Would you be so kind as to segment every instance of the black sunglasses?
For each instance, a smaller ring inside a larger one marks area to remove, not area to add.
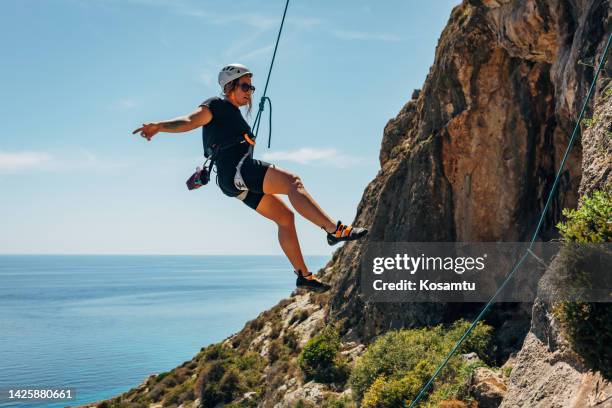
[[[243,92],[247,92],[250,91],[254,92],[256,88],[253,86],[247,83],[240,83],[239,86]]]

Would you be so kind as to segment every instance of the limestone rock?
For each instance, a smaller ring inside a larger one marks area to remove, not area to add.
[[[583,365],[578,356],[573,353],[561,332],[558,323],[550,312],[551,305],[539,298],[534,306],[532,328],[525,340],[523,347],[517,355],[515,364],[510,375],[507,394],[501,406],[503,408],[515,408],[528,406],[539,407],[553,407],[557,408],[566,407],[612,407],[612,385],[603,378],[601,374],[589,372]]]
[[[350,343],[346,343],[342,344],[342,348],[341,353],[347,360],[349,362],[355,361],[359,356],[361,356],[366,349],[366,346],[363,344],[352,342]]]
[[[322,403],[324,399],[324,394],[327,390],[326,386],[322,384],[311,381],[296,389],[286,394],[280,404],[275,405],[275,408],[287,408],[292,407],[300,401],[304,401],[313,404],[318,405]]]
[[[501,375],[488,368],[480,367],[475,370],[472,377],[470,392],[477,402],[479,408],[495,408],[499,406],[507,391],[507,388],[503,378]]]
[[[236,401],[234,401],[238,404],[247,404],[253,401],[257,394],[256,392],[250,391],[252,392],[248,392],[244,393],[242,397]]]
[[[446,401],[441,401],[438,406],[438,408],[478,408],[478,406],[476,402],[471,403],[467,403],[463,401],[455,400],[444,400]]]
[[[480,360],[476,353],[474,352],[470,352],[472,353],[462,354],[461,356],[462,360],[466,362],[468,364],[474,363],[480,361]]]
[[[583,153],[588,159],[582,161],[582,178],[579,192],[582,196],[593,191],[611,187],[612,181],[612,81],[609,81],[604,94],[598,104],[596,104],[592,113],[587,120],[582,139]]]

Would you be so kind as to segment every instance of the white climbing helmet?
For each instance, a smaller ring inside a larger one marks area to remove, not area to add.
[[[245,66],[241,64],[234,63],[223,67],[219,73],[218,78],[218,82],[222,89],[226,86],[225,85],[235,79],[247,74],[252,75],[252,72]]]

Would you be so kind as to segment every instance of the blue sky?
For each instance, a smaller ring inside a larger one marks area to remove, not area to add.
[[[220,67],[231,62],[245,63],[254,73],[255,101],[261,96],[284,4],[284,0],[216,2],[181,0],[60,0],[38,1],[3,0],[0,18],[0,47],[3,57],[0,66],[0,175],[1,201],[0,253],[73,254],[281,254],[274,225],[235,199],[225,197],[214,183],[189,193],[184,182],[201,162],[200,130],[178,134],[158,134],[150,143],[130,133],[142,123],[172,118],[192,111],[201,101],[220,92],[215,78]],[[290,5],[268,93],[273,103],[272,149],[267,150],[267,115],[262,125],[255,156],[299,174],[309,192],[332,217],[351,222],[366,185],[379,171],[378,156],[384,126],[410,98],[413,89],[420,88],[431,65],[439,36],[458,0],[412,1],[292,1]],[[297,229],[305,254],[331,254],[321,230],[297,216]]]

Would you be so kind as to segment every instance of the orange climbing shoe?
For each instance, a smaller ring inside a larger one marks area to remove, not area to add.
[[[330,246],[342,241],[350,241],[360,239],[368,233],[368,230],[364,228],[354,227],[350,225],[345,225],[338,221],[335,232],[331,233],[327,233],[327,241]]]
[[[307,275],[303,275],[301,271],[293,271],[297,274],[296,287],[298,288],[302,288],[319,291],[327,291],[330,287],[330,286],[317,280],[310,271]]]

